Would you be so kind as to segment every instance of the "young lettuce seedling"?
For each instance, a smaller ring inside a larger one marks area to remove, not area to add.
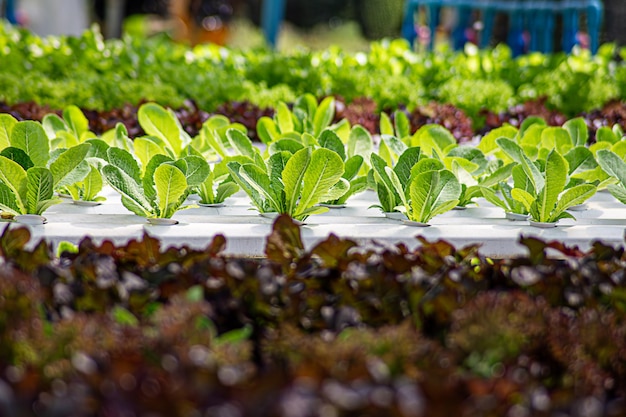
[[[234,194],[239,190],[239,186],[234,182],[228,171],[227,163],[237,160],[235,157],[229,157],[228,158],[214,165],[213,169],[210,172],[205,181],[196,188],[196,191],[200,198],[200,204],[221,204],[229,197]],[[245,160],[243,156],[240,160]]]
[[[81,144],[68,149],[61,149],[54,151],[52,158],[49,151],[49,141],[43,128],[40,123],[32,121],[14,123],[9,134],[9,147],[4,148],[0,154],[0,208],[15,215],[20,214],[35,214],[40,215],[52,205],[59,203],[59,199],[54,197],[54,190],[71,185],[84,179],[88,172],[89,166],[85,159],[91,146],[87,143]]]
[[[305,220],[309,215],[323,213],[329,209],[325,207],[315,207],[319,202],[337,199],[347,191],[349,186],[346,180],[342,178],[344,171],[344,164],[339,155],[335,152],[325,148],[318,148],[306,147],[293,154],[287,151],[278,152],[270,156],[267,163],[246,163],[242,164],[236,161],[227,163],[228,170],[233,178],[249,196],[253,204],[261,213],[272,212],[287,214],[297,220]]]
[[[370,159],[372,168],[368,175],[368,181],[377,193],[379,204],[371,207],[380,208],[383,213],[389,213],[397,211],[397,207],[401,205],[403,201],[398,190],[401,189],[405,199],[409,199],[409,187],[412,177],[412,169],[417,162],[422,158],[420,147],[409,147],[400,156],[397,163],[393,168],[389,167],[384,159],[376,153],[372,153]],[[389,171],[393,171],[398,180],[400,186],[394,185]]]
[[[360,155],[353,155],[349,157],[346,153],[345,146],[335,132],[327,129],[323,131],[318,140],[319,146],[336,152],[341,158],[344,163],[345,170],[342,178],[348,182],[349,186],[348,190],[340,197],[334,200],[325,201],[324,204],[329,205],[335,205],[339,206],[345,204],[349,197],[363,191],[367,188],[367,176],[363,175],[359,175],[362,167],[364,166],[364,158]]]
[[[130,153],[122,149],[112,147],[107,151],[109,164],[102,168],[103,175],[112,188],[122,195],[122,204],[130,211],[140,216],[148,218],[171,218],[175,212],[192,206],[182,206],[193,187],[200,186],[206,179],[210,172],[208,164],[203,158],[196,156],[187,156],[176,160],[164,155],[154,155],[148,164],[142,178],[140,166]]]
[[[268,145],[281,139],[293,138],[293,134],[296,134],[296,141],[304,132],[316,138],[321,134],[323,130],[329,127],[335,115],[335,101],[333,97],[327,97],[318,104],[314,96],[310,94],[305,94],[297,99],[291,111],[285,102],[278,102],[275,109],[275,114],[273,118],[265,117],[261,117],[257,124],[257,133],[262,142]]]
[[[513,188],[510,193],[513,198],[523,204],[534,222],[554,223],[563,218],[575,218],[565,210],[575,205],[581,204],[594,195],[597,189],[595,185],[586,183],[577,185],[567,188],[569,167],[567,160],[554,149],[548,154],[546,160],[535,165],[523,151],[521,147],[509,139],[501,138],[497,142],[505,152],[520,164],[523,173],[531,184],[533,192],[518,188]]]
[[[408,188],[409,194],[407,199],[406,192],[400,180],[393,170],[388,167],[385,167],[393,185],[403,204],[407,218],[411,221],[426,224],[434,217],[450,210],[458,205],[462,190],[459,182],[454,174],[445,168],[442,162],[433,158],[425,158],[416,163],[411,170],[410,179]]]

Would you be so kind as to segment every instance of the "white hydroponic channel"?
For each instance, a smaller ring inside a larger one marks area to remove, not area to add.
[[[415,236],[420,235],[430,240],[445,239],[458,247],[478,243],[482,245],[481,254],[493,257],[508,257],[527,253],[518,242],[520,236],[534,236],[547,240],[558,240],[587,250],[595,239],[614,245],[623,245],[626,225],[626,207],[604,191],[597,194],[587,203],[587,210],[572,212],[578,220],[561,220],[556,228],[542,229],[531,227],[527,221],[511,221],[504,218],[504,212],[481,199],[478,207],[471,206],[464,210],[454,210],[434,218],[429,227],[413,227],[405,225],[400,221],[385,218],[379,209],[369,207],[376,204],[376,196],[371,190],[349,199],[346,209],[332,209],[327,213],[309,217],[301,228],[302,239],[307,248],[334,233],[340,237],[351,238],[363,246],[375,241],[385,244],[403,243],[412,249],[420,243]],[[101,206],[87,207],[75,205],[68,200],[49,209],[44,215],[48,219],[45,225],[24,225],[7,221],[0,223],[3,231],[5,227],[28,227],[31,231],[33,244],[44,238],[54,246],[63,241],[77,243],[88,235],[98,243],[108,239],[119,245],[142,237],[145,232],[159,239],[164,247],[186,245],[199,249],[205,247],[216,234],[223,234],[227,239],[226,253],[234,255],[256,256],[263,255],[267,237],[271,231],[273,220],[259,216],[257,211],[253,210],[246,195],[241,192],[226,200],[226,206],[217,208],[201,207],[177,212],[173,218],[180,222],[176,226],[157,226],[148,224],[145,219],[128,212],[121,204],[119,195],[110,189],[105,189],[106,200]]]

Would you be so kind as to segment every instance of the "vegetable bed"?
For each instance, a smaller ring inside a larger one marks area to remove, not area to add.
[[[505,261],[485,258],[476,245],[457,249],[444,241],[422,241],[418,249],[410,250],[404,245],[377,245],[367,248],[333,235],[306,251],[298,227],[286,215],[277,219],[265,246],[265,260],[224,257],[225,238],[217,236],[200,251],[186,246],[164,250],[158,241],[146,235],[123,246],[84,239],[77,248],[55,257],[44,242],[27,249],[28,229],[6,229],[0,239],[3,263],[0,274],[0,410],[4,416],[40,415],[53,417],[131,415],[178,416],[202,415],[281,416],[329,415],[468,416],[620,416],[626,414],[626,341],[623,250],[597,243],[588,252],[531,238],[521,239],[529,254]],[[547,258],[546,251],[557,251],[560,259]]]

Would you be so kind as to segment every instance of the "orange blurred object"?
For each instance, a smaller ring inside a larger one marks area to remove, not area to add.
[[[199,22],[195,17],[191,15],[191,0],[172,0],[170,3],[170,12],[175,21],[174,24],[174,39],[179,42],[190,44],[192,46],[205,43],[214,43],[220,45],[225,45],[229,34],[228,24],[222,20],[219,16],[206,16]]]

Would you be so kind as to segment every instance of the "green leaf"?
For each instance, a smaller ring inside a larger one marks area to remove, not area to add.
[[[270,180],[267,173],[257,166],[250,164],[244,164],[239,169],[238,177],[245,181],[246,187],[241,186],[246,192],[246,188],[254,190],[258,195],[263,197],[275,211],[281,212],[279,211],[283,206],[279,200],[277,200],[276,196],[270,185]]]
[[[128,131],[123,123],[117,123],[115,129],[115,139],[113,145],[117,147],[125,150],[131,152],[133,151],[133,143],[128,136]]]
[[[399,196],[402,203],[405,207],[407,212],[411,211],[410,210],[409,202],[407,197],[408,191],[408,186],[406,189],[404,184],[402,184],[396,173],[389,167],[385,167],[385,170],[390,179],[395,191]]]
[[[175,155],[179,155],[183,147],[179,128],[177,122],[170,112],[161,106],[155,103],[146,103],[139,108],[137,117],[140,125],[148,135],[155,136],[162,140],[168,145]]]
[[[287,106],[284,102],[278,102],[275,111],[275,119],[281,134],[289,133],[294,131],[294,127],[293,116],[291,112]]]
[[[54,113],[50,113],[45,115],[42,120],[42,126],[48,137],[51,140],[55,139],[58,135],[61,132],[70,130],[70,128],[61,117]]]
[[[46,166],[50,156],[49,140],[43,128],[40,123],[32,121],[23,121],[18,123],[13,127],[10,140],[11,146],[19,148],[26,152],[36,166]]]
[[[141,183],[141,171],[139,166],[137,162],[129,152],[123,149],[115,147],[110,147],[107,152],[109,164],[117,167],[124,171],[125,173],[137,183]]]
[[[53,175],[47,167],[31,167],[27,172],[27,194],[26,192],[27,210],[27,214],[41,214],[40,207],[45,201],[53,198],[54,190]]]
[[[287,162],[282,173],[282,181],[284,185],[286,212],[294,217],[298,201],[302,196],[303,181],[307,170],[312,161],[312,151],[309,146],[295,153]],[[341,158],[335,153],[339,159]],[[335,152],[328,150],[330,152]]]
[[[394,168],[393,168],[403,186],[408,189],[411,177],[411,172],[413,168],[419,161],[421,157],[421,148],[417,147],[412,147],[410,148],[406,148],[400,155],[396,164]]]
[[[262,116],[257,122],[256,128],[259,139],[265,144],[269,144],[277,140],[280,136],[280,132],[275,122],[270,117]]]
[[[227,163],[227,168],[233,179],[250,198],[253,205],[262,213],[264,209],[264,200],[261,194],[257,192],[255,188],[254,188],[248,183],[247,179],[241,176],[240,172],[243,164],[238,161],[232,161]]]
[[[345,161],[344,172],[343,178],[349,181],[355,178],[358,174],[362,167],[364,162],[363,157],[359,155],[355,155]]]
[[[186,171],[184,172],[188,186],[193,187],[198,186],[204,182],[211,171],[209,166],[205,159],[201,157],[193,155],[183,157],[183,159],[187,165]]]
[[[520,146],[511,140],[503,138],[500,138],[496,141],[503,151],[522,167],[524,173],[532,184],[535,191],[540,192],[544,187],[545,181],[540,171],[539,170],[526,155]]]
[[[619,185],[611,184],[607,186],[607,190],[619,201],[623,204],[626,204],[626,189],[621,185]]]
[[[225,199],[235,194],[239,189],[238,185],[235,183],[231,181],[219,184],[216,191],[214,203],[221,203],[225,201]]]
[[[107,152],[110,146],[106,142],[100,139],[90,139],[84,142],[91,146],[87,155],[87,158],[98,158],[104,161],[108,161],[108,157]]]
[[[239,329],[231,330],[222,334],[214,340],[216,345],[231,344],[237,344],[249,339],[252,335],[253,331],[253,327],[250,325],[246,325]]]
[[[89,172],[90,168],[85,159],[91,146],[90,144],[84,143],[66,150],[53,162],[49,165],[54,181],[54,189],[71,185],[83,180]]]
[[[505,202],[497,196],[496,192],[492,189],[484,186],[479,186],[482,196],[489,202],[497,207],[499,207],[508,212],[509,208]]]
[[[569,133],[566,129],[559,127],[547,127],[542,131],[541,138],[541,146],[550,150],[555,149],[560,153],[564,154],[573,148],[574,144],[571,137]]]
[[[497,139],[502,137],[507,138],[512,140],[517,136],[518,131],[515,127],[511,126],[504,126],[494,129],[493,129],[482,138],[477,147],[482,153],[486,155],[494,152],[498,150],[499,148],[496,142]]]
[[[348,141],[348,145],[347,154],[348,158],[357,155],[361,155],[365,161],[369,161],[371,155],[373,151],[373,147],[372,140],[370,133],[366,129],[359,125],[357,125],[352,128]]]
[[[232,147],[236,149],[239,154],[253,158],[255,153],[258,153],[258,149],[253,146],[252,142],[246,134],[237,129],[231,129],[226,130],[226,135]]]
[[[270,145],[268,150],[270,154],[273,154],[285,151],[287,151],[294,154],[305,147],[301,142],[292,139],[286,138],[282,138],[284,139],[279,139],[272,143]]]
[[[73,105],[68,105],[63,111],[63,118],[72,132],[76,138],[80,138],[85,132],[89,131],[89,124],[88,120],[83,113],[77,106]]]
[[[583,146],[577,146],[572,149],[566,154],[564,156],[568,164],[570,176],[579,173],[595,169],[598,165],[591,151],[587,148]]]
[[[148,163],[152,158],[155,155],[159,154],[163,155],[167,155],[166,151],[149,136],[145,137],[141,137],[134,140],[134,153],[139,159],[143,167],[146,167]]]
[[[381,112],[380,115],[379,129],[382,137],[384,135],[392,136],[395,134],[393,125],[392,124],[391,120],[388,114],[384,112]]]
[[[172,163],[175,161],[167,155],[157,154],[152,157],[147,166],[142,180],[137,182],[143,186],[143,192],[145,197],[150,203],[150,205],[154,207],[156,204],[157,195],[156,190],[155,178],[154,174],[158,166],[165,163]],[[184,160],[180,162],[185,163]]]
[[[567,190],[559,196],[557,205],[548,221],[553,222],[557,221],[565,210],[575,205],[581,204],[583,203],[594,195],[597,189],[593,184],[581,184]]]
[[[313,118],[313,129],[314,127],[313,136],[318,137],[324,129],[328,127],[332,121],[334,117],[335,111],[335,99],[331,96],[324,98],[319,105],[317,109]]]
[[[618,143],[621,139],[621,137],[616,136],[612,130],[609,127],[603,126],[596,131],[596,141],[599,142],[607,142],[613,144]]]
[[[423,158],[416,163],[411,169],[411,173],[410,177],[413,178],[425,172],[432,171],[437,171],[442,170],[445,168],[443,164],[440,160],[433,158]]]
[[[372,169],[375,173],[374,177],[376,181],[379,198],[382,196],[386,200],[393,200],[393,206],[400,202],[400,196],[396,192],[394,187],[386,171],[387,164],[380,156],[372,152],[370,162],[371,160]],[[387,208],[389,205],[380,200],[382,205]],[[384,193],[382,189],[382,188],[384,188]]]
[[[102,174],[110,186],[122,195],[122,203],[127,209],[136,214],[143,217],[149,217],[152,213],[152,208],[149,202],[144,195],[143,191],[138,182],[119,167],[112,165],[103,166]]]
[[[493,172],[479,179],[479,185],[486,187],[491,187],[496,185],[501,182],[507,181],[511,177],[513,168],[517,165],[514,163],[510,163],[499,168]]]
[[[528,129],[532,126],[544,127],[548,125],[547,124],[546,122],[543,118],[536,116],[530,116],[525,119],[521,124],[519,133],[520,137],[523,137]]]
[[[341,158],[342,160],[346,161],[346,156],[345,147],[343,143],[339,137],[336,133],[332,131],[327,129],[322,132],[319,136],[318,141],[319,146],[325,148],[335,151]]]
[[[588,140],[589,134],[588,128],[585,121],[582,117],[578,117],[569,120],[564,123],[563,126],[568,132],[571,138],[572,142],[574,146],[582,146],[586,145]]]
[[[157,167],[154,174],[154,180],[156,188],[157,197],[156,201],[159,209],[160,217],[169,218],[175,213],[179,206],[179,202],[186,193],[188,188],[187,181],[183,172],[175,166],[165,163]]]
[[[83,192],[82,199],[86,201],[95,201],[99,192],[103,189],[103,181],[102,176],[99,170],[92,166],[91,165],[89,173],[84,179],[82,184],[83,188]]]
[[[270,181],[270,187],[277,200],[281,204],[277,211],[283,212],[287,212],[287,204],[286,197],[284,193],[283,173],[292,154],[286,151],[273,154],[267,161],[268,170],[268,174]]]
[[[626,186],[626,163],[618,156],[614,152],[607,150],[599,150],[597,153],[597,160],[600,166],[606,173],[612,177],[616,178],[622,186]]]
[[[331,187],[330,188],[323,197],[320,198],[320,201],[334,201],[339,199],[345,195],[350,189],[350,184],[345,178],[340,178],[338,182]]]
[[[531,194],[524,190],[517,188],[512,188],[511,193],[512,197],[517,201],[521,202],[524,206],[527,211],[532,212],[531,208],[534,202],[535,202],[535,198]],[[540,221],[539,218],[535,220]]]
[[[394,115],[395,134],[399,139],[404,138],[410,136],[411,132],[410,131],[410,122],[405,112],[399,110],[395,110]]]
[[[9,114],[0,114],[0,150],[10,146],[10,139],[12,130],[18,122],[14,117]]]
[[[124,326],[135,327],[139,326],[139,320],[131,312],[124,308],[118,305],[113,307],[111,313],[113,318],[115,322],[119,324]]]
[[[565,160],[556,150],[552,150],[548,156],[546,163],[545,180],[545,186],[540,192],[538,200],[539,222],[549,221],[552,212],[559,198],[559,194],[564,190],[566,184],[568,168]]]
[[[452,145],[456,145],[457,141],[449,130],[442,126],[434,124],[429,124],[421,127],[413,136],[411,140],[411,146],[417,146],[421,147],[422,153],[427,156],[436,156],[443,158],[445,149]]]
[[[0,182],[0,210],[6,211],[15,215],[22,214],[26,214],[24,210],[18,206],[15,194],[13,192],[8,186]]]
[[[334,184],[338,182],[344,172],[344,164],[340,157],[334,152],[324,148],[320,148],[313,151],[310,158],[310,163],[304,174],[301,198],[295,213],[294,218],[298,218],[305,210],[317,204],[322,201],[325,194]]]
[[[27,176],[26,171],[17,163],[3,156],[0,156],[0,181],[8,187],[15,196],[17,206],[21,214],[26,214],[27,210],[26,206],[27,192]]]
[[[34,165],[29,156],[21,149],[9,146],[9,147],[3,149],[0,153],[3,156],[19,164],[24,170],[28,170],[30,168],[34,166]]]
[[[407,150],[408,146],[397,137],[393,136],[385,135],[381,135],[382,143],[381,141],[381,146],[384,144],[394,156],[392,159],[395,160]]]
[[[423,172],[414,178],[410,184],[411,212],[407,214],[411,220],[426,223],[430,221],[434,216],[441,214],[455,207],[461,194],[461,187],[453,173],[447,170],[441,170],[439,171],[429,171]]]

